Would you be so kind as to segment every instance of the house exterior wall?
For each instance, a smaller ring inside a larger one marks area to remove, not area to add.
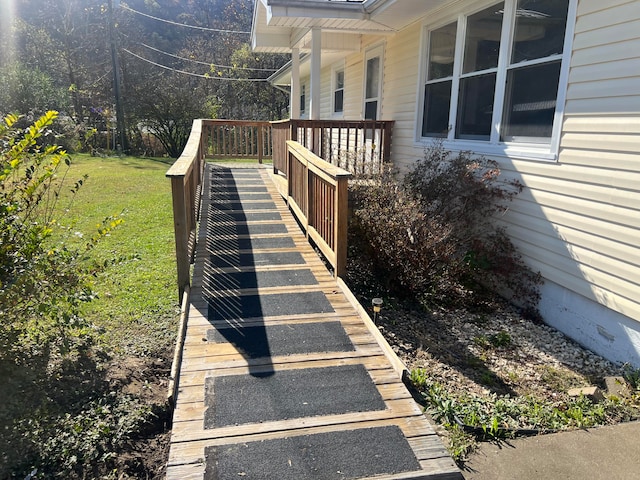
[[[540,310],[545,320],[589,348],[615,361],[628,362],[640,367],[640,163],[640,16],[640,2],[623,0],[580,0],[578,4],[559,150],[555,161],[496,156],[505,176],[517,178],[526,186],[502,221],[529,265],[543,275],[545,282]],[[384,39],[384,75],[381,119],[396,121],[393,136],[392,158],[396,164],[407,167],[423,156],[426,144],[417,135],[421,114],[421,71],[425,28],[440,26],[436,22],[453,9],[469,8],[465,2],[452,2],[450,6]],[[363,61],[367,45],[375,40],[364,37],[362,51],[345,58],[345,119],[362,118]],[[322,72],[329,87],[325,96],[323,87],[323,118],[331,118],[330,68]],[[489,1],[474,1],[473,5],[491,5]]]
[[[547,235],[546,244],[553,247],[548,255],[543,245],[540,251],[530,247],[529,257],[535,257],[545,277],[568,290],[564,292],[549,282],[541,309],[550,323],[566,331],[583,344],[618,361],[640,364],[640,244],[640,125],[640,2],[620,0],[606,2],[581,0],[578,8],[558,163],[542,168],[527,167],[528,186],[540,212],[532,218],[553,227],[556,235]],[[559,240],[564,243],[564,249],[554,244]]]

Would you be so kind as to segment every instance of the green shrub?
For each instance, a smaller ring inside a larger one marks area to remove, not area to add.
[[[58,114],[51,110],[24,129],[18,127],[18,116],[8,115],[0,125],[0,376],[5,396],[0,415],[0,478],[8,478],[13,472],[23,479],[29,466],[52,472],[65,472],[60,478],[80,478],[69,475],[99,457],[103,461],[124,439],[123,432],[134,428],[149,412],[133,410],[132,404],[100,397],[106,386],[100,384],[98,360],[102,352],[92,346],[96,331],[80,315],[82,305],[93,298],[91,279],[115,260],[92,261],[89,254],[96,244],[122,221],[118,218],[108,216],[84,245],[71,241],[70,231],[61,227],[57,215],[63,215],[71,205],[58,205],[59,199],[65,197],[70,202],[84,182],[84,178],[71,183],[72,195],[61,195],[70,160],[65,151],[44,139]]]
[[[88,279],[94,267],[81,263],[85,254],[100,238],[119,223],[119,219],[107,218],[84,250],[68,248],[63,238],[54,242],[52,236],[58,225],[54,212],[65,211],[56,205],[62,188],[59,179],[71,163],[65,151],[56,146],[43,145],[42,138],[57,116],[57,112],[49,111],[25,130],[16,128],[17,116],[9,115],[0,126],[0,352],[0,359],[17,362],[17,358],[63,354],[69,351],[72,340],[87,334],[87,326],[79,315],[80,304],[91,299],[92,293]],[[80,179],[74,184],[73,191],[79,189],[85,179]]]
[[[402,181],[389,167],[374,181],[354,183],[351,188],[354,210],[350,241],[360,246],[372,265],[375,273],[386,281],[386,286],[393,294],[419,296],[430,303],[461,302],[469,303],[478,297],[473,295],[486,289],[504,294],[529,309],[535,310],[539,296],[538,292],[539,276],[527,268],[504,230],[497,224],[496,215],[505,211],[507,203],[523,188],[519,182],[501,179],[498,165],[493,161],[464,152],[453,155],[445,150],[441,143],[435,143]]]

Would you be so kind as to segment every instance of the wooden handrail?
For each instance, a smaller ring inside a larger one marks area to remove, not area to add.
[[[203,119],[197,119],[193,121],[192,128],[187,144],[181,155],[166,173],[166,177],[171,179],[174,220],[174,228],[176,247],[176,253],[179,299],[181,300],[186,288],[190,285],[190,267],[196,245],[196,232],[199,213],[201,186],[204,169],[204,155],[202,138],[203,130]]]
[[[334,268],[336,277],[343,277],[346,272],[347,250],[348,190],[348,180],[352,173],[325,161],[299,143],[291,140],[286,142],[288,154],[288,196],[287,201],[292,211],[305,230],[307,237],[314,241],[325,257]]]
[[[248,121],[242,120],[208,119],[203,121],[203,131],[204,152],[207,158],[218,159],[241,158],[256,158],[260,164],[264,159],[272,158],[272,151],[271,126],[269,121]]]
[[[302,120],[296,119],[282,122],[271,122],[273,134],[273,161],[274,171],[286,173],[287,160],[284,146],[287,140],[297,141],[327,162],[340,167],[356,175],[374,175],[381,172],[383,164],[390,162],[392,133],[395,121],[351,120]]]
[[[277,121],[271,122],[272,140],[273,144],[272,149],[273,169],[275,173],[281,172],[287,175],[288,155],[286,142],[291,139],[291,122],[288,120]]]

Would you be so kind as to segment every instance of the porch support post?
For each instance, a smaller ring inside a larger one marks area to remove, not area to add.
[[[321,63],[321,29],[314,27],[311,31],[312,35],[311,46],[312,46],[311,57],[310,87],[311,93],[310,116],[311,120],[320,120],[320,85]]]
[[[295,46],[292,50],[291,87],[290,102],[290,119],[300,119],[300,61],[299,48]]]

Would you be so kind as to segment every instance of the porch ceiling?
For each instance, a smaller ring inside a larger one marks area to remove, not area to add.
[[[316,27],[323,30],[323,50],[342,51],[354,51],[354,45],[359,45],[359,36],[364,35],[390,35],[412,23],[431,11],[440,7],[450,0],[365,0],[361,1],[327,0],[256,0],[255,4],[251,40],[254,51],[278,53],[290,53],[292,47],[297,47],[304,51],[308,46],[310,29]],[[341,40],[335,34],[342,34]]]

